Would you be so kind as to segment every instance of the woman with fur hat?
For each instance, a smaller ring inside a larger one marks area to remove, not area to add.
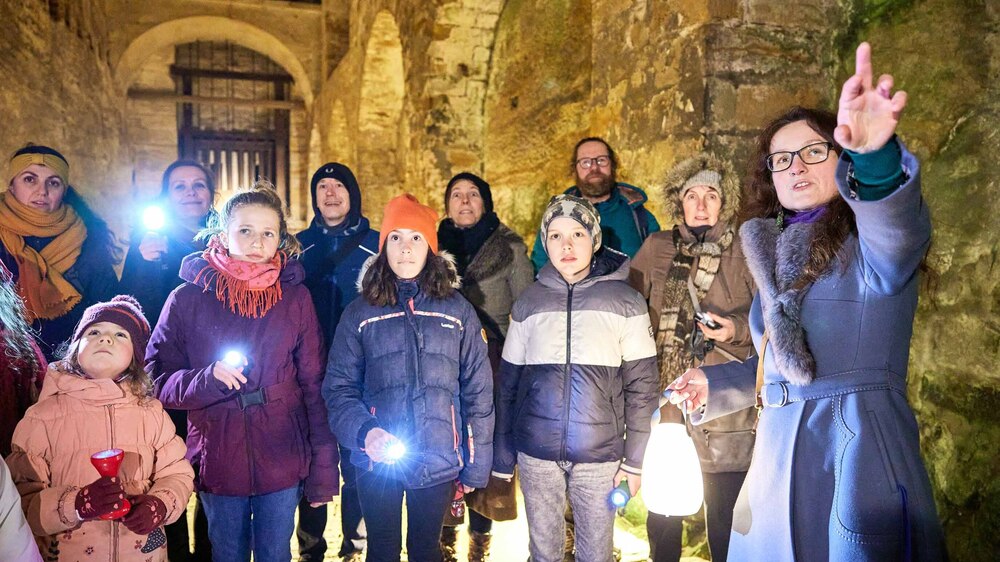
[[[602,234],[596,209],[588,200],[565,194],[552,198],[543,216],[540,231],[549,260],[541,270],[537,281],[522,293],[513,308],[500,368],[494,470],[497,477],[510,479],[517,465],[527,513],[531,559],[538,562],[563,561],[565,530],[564,510],[568,499],[574,514],[576,559],[584,562],[612,559],[614,510],[608,495],[624,480],[634,496],[641,484],[642,459],[649,436],[651,416],[656,407],[656,354],[645,301],[626,282],[629,268],[627,255],[602,247]]]
[[[669,385],[672,402],[686,405],[696,425],[756,404],[759,412],[754,457],[734,510],[729,558],[741,560],[819,561],[946,560],[945,544],[928,477],[921,458],[917,423],[907,401],[906,380],[912,325],[917,305],[920,267],[931,242],[931,220],[921,192],[919,163],[894,134],[906,101],[905,92],[892,93],[892,75],[873,78],[870,45],[858,46],[855,74],[843,84],[838,113],[796,107],[770,122],[758,137],[743,197],[741,239],[758,291],[750,311],[750,328],[758,354],[748,360],[690,369]]]
[[[0,260],[13,274],[18,292],[24,301],[28,319],[37,331],[40,346],[47,359],[54,359],[60,346],[72,335],[74,328],[86,306],[112,298],[118,291],[118,279],[113,267],[121,257],[113,234],[70,185],[70,167],[64,155],[49,147],[29,144],[15,152],[10,160],[8,190],[0,195]]]
[[[64,359],[50,365],[38,403],[31,407],[14,432],[13,451],[7,460],[31,528],[47,560],[166,561],[167,551],[160,527],[179,518],[193,490],[193,471],[185,456],[185,446],[159,401],[151,397],[152,382],[143,367],[143,353],[151,331],[136,300],[124,295],[87,308],[76,328]],[[125,454],[117,476],[100,476],[91,462],[91,455],[109,449],[121,449]],[[104,518],[118,511],[127,499],[132,508],[111,521]]]
[[[650,321],[654,328],[659,362],[659,389],[661,393],[680,371],[702,365],[712,365],[747,356],[751,345],[747,318],[755,287],[743,255],[733,218],[739,203],[739,181],[730,168],[714,157],[699,156],[680,162],[667,177],[663,198],[672,206],[676,226],[670,231],[654,233],[646,240],[631,264],[630,284],[648,300]],[[696,427],[688,426],[701,462],[704,481],[706,525],[713,561],[726,561],[733,507],[750,463],[754,441],[752,430],[756,414],[751,407]],[[649,513],[647,525],[652,561],[660,562],[680,560],[683,518]],[[661,421],[681,422],[679,411],[666,405],[661,411]],[[708,325],[694,316],[701,311],[711,320]]]
[[[454,256],[462,285],[459,290],[475,308],[486,332],[490,363],[494,376],[499,372],[500,358],[513,304],[522,291],[533,282],[533,267],[527,256],[527,248],[522,238],[501,222],[494,211],[491,191],[488,183],[475,174],[464,172],[456,175],[448,182],[444,197],[447,216],[438,226],[438,238],[442,247]],[[492,522],[511,520],[517,517],[515,483],[493,478],[488,486],[465,497],[469,510],[469,562],[481,562],[489,558]],[[448,517],[442,533],[442,547],[446,562],[456,559],[457,526],[463,522],[464,517]]]
[[[358,491],[369,537],[367,559],[371,562],[398,561],[402,547],[401,518],[404,496],[407,510],[407,554],[411,560],[441,560],[439,540],[443,521],[456,481],[467,492],[487,485],[492,464],[493,404],[492,377],[487,355],[486,336],[474,309],[456,289],[458,280],[453,262],[438,248],[437,214],[408,193],[389,200],[384,213],[377,256],[372,257],[361,278],[361,296],[347,307],[337,327],[323,388],[331,426],[341,443],[351,448],[351,458],[358,470]]]

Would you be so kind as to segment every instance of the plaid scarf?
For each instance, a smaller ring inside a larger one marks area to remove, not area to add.
[[[694,309],[688,290],[688,278],[693,280],[699,302],[705,297],[713,282],[720,266],[722,253],[731,245],[734,238],[734,230],[727,224],[720,223],[705,233],[704,239],[700,240],[683,224],[673,229],[673,240],[676,252],[664,282],[662,305],[656,331],[656,344],[659,355],[661,393],[679,374],[694,365],[694,355],[691,346],[691,337],[694,324]]]

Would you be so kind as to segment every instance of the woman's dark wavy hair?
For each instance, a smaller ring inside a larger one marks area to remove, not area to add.
[[[375,306],[394,306],[398,303],[397,288],[397,282],[399,278],[391,268],[384,248],[374,260],[362,278],[362,294],[366,301]],[[416,279],[421,290],[431,298],[440,299],[446,298],[454,292],[458,281],[457,273],[454,266],[444,257],[428,250],[428,257],[425,265]]]
[[[41,366],[31,342],[33,331],[26,320],[23,301],[16,291],[12,277],[4,267],[0,264],[0,338],[4,346],[4,352],[8,359],[8,365],[18,374],[36,374]]]
[[[738,217],[740,223],[757,218],[776,218],[782,209],[772,179],[772,174],[766,164],[772,138],[782,127],[802,120],[826,141],[832,143],[836,158],[844,151],[832,134],[837,124],[836,116],[828,111],[795,106],[769,123],[757,137],[742,189],[741,205]],[[802,274],[794,284],[794,288],[802,288],[812,283],[827,271],[836,258],[844,251],[844,242],[849,234],[857,232],[854,213],[846,202],[838,196],[830,202],[824,215],[817,221],[813,240],[809,252],[809,259]],[[846,266],[847,260],[840,260]]]
[[[108,225],[86,202],[72,186],[67,186],[63,201],[64,203],[71,206],[83,222],[87,229],[87,237],[84,245],[94,245],[106,254],[106,259],[113,264],[119,264],[125,255],[118,243],[118,238]]]

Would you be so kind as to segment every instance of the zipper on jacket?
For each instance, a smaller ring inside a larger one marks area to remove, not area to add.
[[[454,403],[450,405],[451,414],[453,437],[453,445],[459,467],[460,469],[465,465],[462,457],[462,453],[459,446],[460,444],[460,438],[457,430],[456,413]]]
[[[569,425],[569,418],[571,391],[571,347],[572,325],[572,298],[575,285],[569,283],[567,297],[567,316],[566,355],[564,369],[564,425],[561,440],[561,453],[560,457],[563,461],[567,459],[567,437]]]
[[[119,525],[119,521],[111,521],[112,526],[111,541],[111,547],[112,561],[118,562]],[[113,449],[115,446],[114,417],[114,406],[109,403],[106,408],[109,424],[109,434],[110,438],[109,449]],[[116,477],[120,478],[120,474]]]

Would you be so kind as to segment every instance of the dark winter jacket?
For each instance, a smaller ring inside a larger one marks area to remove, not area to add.
[[[36,338],[47,360],[52,362],[56,357],[56,352],[60,345],[71,337],[74,329],[85,309],[91,305],[109,300],[119,292],[119,283],[112,258],[105,238],[98,236],[88,236],[82,245],[81,253],[74,264],[62,275],[82,296],[81,301],[67,313],[57,318],[45,320],[35,320],[33,327],[39,332]],[[0,259],[17,280],[18,276],[18,267],[14,257],[0,244]],[[40,252],[55,237],[38,237],[28,236],[24,238],[26,245]]]
[[[320,393],[323,365],[323,345],[312,302],[303,284],[303,267],[296,261],[288,262],[281,274],[282,299],[261,318],[246,318],[233,313],[215,297],[213,286],[205,286],[205,276],[195,277],[208,264],[198,253],[184,259],[180,274],[187,282],[170,293],[146,351],[147,369],[155,379],[158,398],[169,408],[189,410],[188,458],[199,467],[197,486],[200,491],[229,496],[262,495],[304,483],[304,495],[310,501],[327,501],[337,494],[339,482],[337,447],[328,427]],[[230,390],[213,376],[213,365],[229,350],[241,351],[250,360],[245,388]],[[267,403],[240,405],[251,401],[252,393],[263,388]]]
[[[657,405],[657,383],[656,350],[644,299],[626,283],[630,260],[618,252],[603,250],[597,254],[589,277],[570,286],[550,263],[543,268],[537,281],[523,292],[514,306],[501,362],[494,469],[498,476],[512,475],[517,451],[545,460],[582,463],[622,461],[622,470],[640,474],[653,411]]]
[[[619,181],[616,189],[612,190],[609,200],[594,204],[600,216],[603,245],[632,257],[637,253],[643,242],[649,235],[660,230],[660,226],[653,214],[644,207],[649,198],[640,188]],[[549,261],[540,236],[535,239],[531,260],[537,273]],[[574,186],[568,189],[563,193],[581,197],[579,188]]]
[[[167,297],[173,289],[184,282],[178,275],[183,258],[195,252],[204,250],[204,244],[194,240],[195,233],[179,225],[175,225],[162,233],[166,239],[167,251],[157,261],[147,261],[138,249],[146,232],[140,231],[133,233],[122,272],[120,291],[135,297],[142,307],[145,315],[151,326],[156,324]]]
[[[349,226],[327,227],[317,215],[308,229],[296,235],[305,251],[299,258],[305,270],[305,284],[311,294],[326,344],[331,342],[337,325],[346,306],[358,296],[356,284],[362,266],[367,259],[377,253],[379,233],[371,229],[367,218],[358,216],[355,223]],[[338,255],[345,244],[352,246],[353,250],[344,255]],[[337,258],[336,263],[331,262],[332,258]],[[344,223],[351,219],[350,214]]]
[[[361,296],[347,307],[336,330],[323,388],[331,426],[343,446],[352,448],[351,462],[369,471],[373,463],[363,451],[364,438],[372,428],[380,427],[399,438],[407,446],[407,456],[395,465],[397,479],[407,488],[425,488],[456,479],[471,487],[485,487],[492,467],[494,418],[492,378],[483,331],[474,308],[456,291],[442,299],[428,297],[413,281],[399,281],[397,287],[400,301],[394,306],[374,306]]]

